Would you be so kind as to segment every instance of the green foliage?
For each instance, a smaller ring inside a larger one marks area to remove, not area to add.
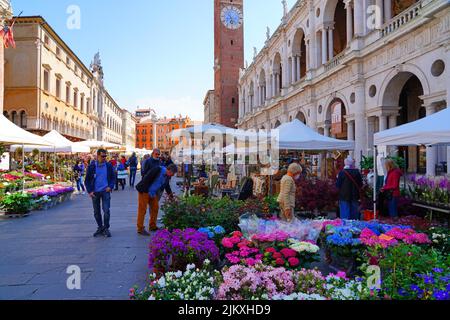
[[[360,164],[361,168],[361,170],[370,170],[374,169],[374,157],[369,157],[363,156],[363,157]]]
[[[168,201],[163,205],[162,209],[165,214],[163,218],[164,225],[170,230],[177,229],[194,228],[198,229],[202,227],[216,226],[220,225],[225,229],[228,234],[238,229],[239,217],[243,214],[247,213],[261,215],[270,215],[279,211],[278,204],[275,197],[268,197],[264,199],[251,199],[247,201],[241,201],[233,200],[227,197],[220,199],[206,198],[199,196],[190,196]]]
[[[166,228],[170,230],[191,228],[198,229],[202,227],[215,226],[220,225],[229,233],[237,229],[241,212],[241,208],[244,202],[232,200],[226,197],[221,199],[216,199],[206,198],[199,196],[192,196],[190,197],[185,197],[170,201],[165,202],[162,208],[164,212],[163,222]]]
[[[411,297],[405,294],[411,287],[421,282],[420,275],[432,274],[436,268],[448,269],[449,259],[445,257],[435,250],[420,246],[404,244],[400,244],[381,251],[378,249],[368,249],[368,253],[372,260],[376,259],[381,270],[382,282],[382,289],[380,293],[382,297],[386,296],[396,300],[406,299]]]
[[[4,210],[8,213],[15,214],[24,214],[28,213],[31,209],[32,205],[32,198],[30,194],[18,192],[11,194],[5,196],[0,204],[3,210]]]

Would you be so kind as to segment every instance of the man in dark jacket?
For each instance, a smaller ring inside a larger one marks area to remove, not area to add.
[[[157,220],[159,209],[159,201],[165,189],[170,198],[174,196],[170,187],[170,180],[177,172],[177,166],[173,164],[167,167],[167,168],[160,166],[153,168],[142,180],[135,188],[139,192],[138,197],[138,211],[137,224],[138,234],[146,236],[151,235],[144,229],[144,222],[147,209],[150,205],[150,223],[149,230],[154,231],[158,230],[157,225]]]
[[[99,149],[97,153],[97,160],[92,162],[88,167],[85,182],[86,189],[89,195],[92,199],[94,211],[94,216],[98,225],[98,228],[93,237],[97,237],[102,235],[106,237],[111,237],[111,234],[109,230],[110,226],[110,210],[111,194],[116,182],[116,176],[112,164],[106,161],[107,155],[107,151],[103,149]],[[101,210],[103,209],[104,217],[102,220]]]
[[[133,153],[131,157],[128,159],[127,164],[130,169],[130,187],[133,188],[134,188],[137,170],[138,164],[138,160],[136,154],[137,153]]]
[[[340,218],[347,220],[360,220],[359,204],[360,196],[360,191],[363,185],[362,177],[358,169],[354,168],[354,160],[349,156],[345,161],[345,168],[339,173],[336,185],[339,191]]]
[[[142,177],[145,177],[153,168],[158,167],[162,165],[161,163],[160,156],[161,158],[161,153],[159,149],[154,149],[150,158],[144,162],[142,173]]]

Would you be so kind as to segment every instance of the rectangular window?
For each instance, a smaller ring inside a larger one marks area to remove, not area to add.
[[[81,112],[84,112],[84,96],[81,96],[80,108]]]
[[[70,86],[68,85],[66,85],[66,103],[69,104],[70,102]]]
[[[45,91],[49,92],[50,82],[49,84],[50,78],[49,72],[48,70],[44,70],[44,91]]]
[[[56,80],[56,97],[60,99],[61,97],[61,81],[58,77]]]

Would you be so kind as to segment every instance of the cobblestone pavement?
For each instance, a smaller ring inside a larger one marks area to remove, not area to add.
[[[111,207],[111,228],[112,238],[92,238],[96,228],[91,201],[88,196],[77,195],[70,201],[44,212],[36,212],[25,218],[10,220],[0,220],[0,299],[62,300],[69,299],[128,299],[129,289],[135,285],[143,286],[148,272],[148,239],[136,234],[137,193],[126,186],[126,190],[113,193]],[[66,282],[69,276],[66,272],[69,265],[77,265],[82,269],[81,290],[67,290]],[[145,222],[148,224],[148,214]]]

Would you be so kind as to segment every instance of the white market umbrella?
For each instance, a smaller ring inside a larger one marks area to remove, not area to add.
[[[37,135],[35,135],[19,127],[10,121],[3,115],[0,114],[0,143],[9,145],[14,144],[21,144],[23,149],[27,145],[53,146],[52,143]],[[24,156],[24,150],[22,152],[22,174],[25,175]],[[23,178],[22,189],[23,191],[25,187],[25,181]]]
[[[278,140],[279,142],[279,149],[311,151],[340,150],[354,150],[355,145],[354,141],[339,140],[321,135],[297,119],[296,119],[289,123],[286,123],[275,129],[271,132],[278,130],[279,136]]]
[[[54,147],[50,147],[34,145],[30,145],[25,147],[24,152],[30,152],[34,150],[38,150],[41,152],[54,153],[52,152],[61,153],[90,153],[90,148],[86,146],[77,145],[63,136],[57,131],[53,130],[44,136],[43,138],[48,141],[54,144]],[[21,146],[15,145],[11,146],[11,151],[14,151]]]
[[[52,146],[54,145],[45,139],[37,135],[31,133],[19,127],[7,119],[4,115],[0,115],[0,143],[11,145],[15,144],[26,145]]]
[[[450,108],[447,108],[439,112],[416,121],[384,131],[375,134],[374,139],[374,144],[384,146],[410,146],[425,145],[429,146],[436,145],[450,145]]]

